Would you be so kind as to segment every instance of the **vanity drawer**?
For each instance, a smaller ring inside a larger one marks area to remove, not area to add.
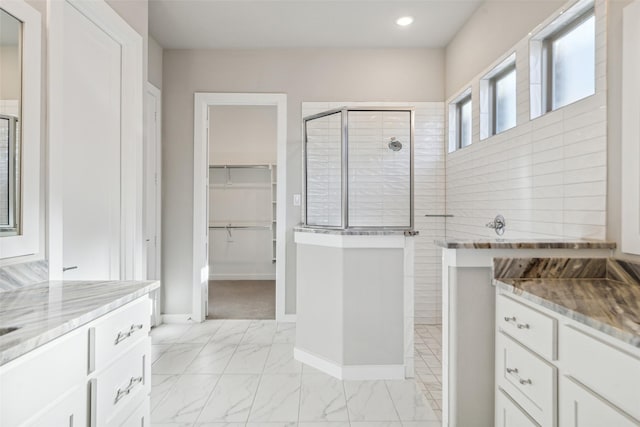
[[[497,385],[501,388],[538,423],[545,426],[555,426],[557,422],[556,409],[557,403],[557,369],[503,333],[498,333],[496,353],[496,369]]]
[[[638,420],[640,420],[640,357],[634,353],[621,350],[612,346],[573,327],[566,325],[562,327],[561,354],[565,374],[574,378]]]
[[[150,328],[151,301],[147,295],[127,304],[114,312],[99,319],[89,331],[90,343],[89,368],[90,372],[102,370],[107,366],[119,355],[123,353],[140,338],[148,336]]]
[[[496,396],[496,418],[495,427],[541,427],[535,421],[520,408],[513,401],[502,389],[498,388]]]
[[[539,312],[504,295],[498,293],[496,305],[496,309],[497,317],[496,322],[499,330],[503,331],[527,347],[540,355],[546,359],[551,361],[557,359],[557,324],[556,320]]]
[[[150,394],[150,374],[151,366],[150,361],[151,339],[148,337],[142,340],[107,369],[97,374],[95,378],[91,379],[91,427],[111,426],[114,422],[133,410],[145,396]]]

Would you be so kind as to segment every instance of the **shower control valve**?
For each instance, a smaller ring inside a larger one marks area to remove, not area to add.
[[[503,235],[505,230],[506,224],[505,218],[501,215],[497,215],[494,219],[493,221],[487,223],[485,227],[491,228],[495,230],[496,234],[500,236]]]

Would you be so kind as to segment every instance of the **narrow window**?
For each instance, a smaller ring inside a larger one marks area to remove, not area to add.
[[[551,111],[565,106],[595,93],[595,23],[594,10],[590,11],[571,22],[554,34],[545,39],[546,58],[548,62],[547,69],[547,110]]]
[[[463,148],[472,144],[472,108],[471,95],[468,95],[456,104],[457,114],[457,148]]]
[[[516,126],[516,69],[514,64],[502,71],[490,80],[492,104],[492,124],[492,134],[495,135],[512,128]]]

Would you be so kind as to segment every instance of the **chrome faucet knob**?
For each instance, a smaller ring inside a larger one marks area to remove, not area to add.
[[[501,215],[497,215],[492,222],[486,223],[486,227],[494,229],[497,235],[501,235],[500,236],[504,234],[504,230],[506,226],[506,222],[503,216]]]

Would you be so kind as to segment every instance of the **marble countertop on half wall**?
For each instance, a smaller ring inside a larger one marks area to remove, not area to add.
[[[419,232],[408,229],[364,229],[360,228],[338,229],[315,227],[298,226],[294,228],[294,232],[300,232],[316,234],[348,235],[369,236],[401,235],[410,236],[418,235]]]
[[[494,283],[500,289],[531,301],[559,314],[591,327],[634,346],[640,348],[640,265],[610,258],[495,258],[494,263]]]
[[[616,249],[616,243],[607,241],[591,240],[531,239],[480,239],[476,240],[456,239],[447,239],[445,240],[438,240],[434,243],[439,247],[447,249]]]
[[[0,293],[0,328],[19,327],[19,329],[0,336],[0,366],[1,366],[32,350],[104,315],[158,288],[161,284],[156,281],[64,281],[62,282],[45,282],[20,289]]]

